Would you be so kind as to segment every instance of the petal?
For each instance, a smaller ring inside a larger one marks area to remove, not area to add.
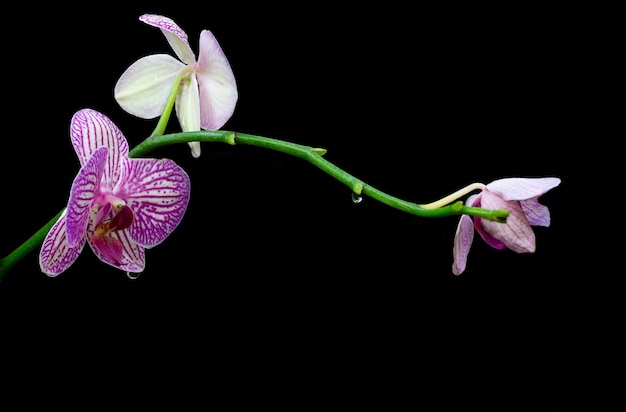
[[[178,57],[187,64],[191,64],[195,63],[195,56],[189,44],[187,34],[171,19],[164,16],[153,14],[144,14],[138,18],[145,23],[160,29],[165,36],[168,42]]]
[[[134,220],[134,213],[130,207],[124,207],[117,213],[116,213],[109,223],[109,230],[120,230],[128,228]],[[107,204],[110,206],[110,203]]]
[[[144,247],[152,247],[162,242],[180,223],[188,205],[190,192],[190,181],[186,172],[172,161],[167,159],[127,159],[129,174],[124,186],[126,203],[135,213],[134,221],[128,230],[132,239]]]
[[[462,215],[458,224],[454,240],[453,255],[454,260],[452,268],[453,274],[460,275],[465,269],[469,252],[473,241],[474,233],[474,228],[472,220],[468,215]]]
[[[484,241],[490,246],[496,249],[501,250],[506,250],[507,246],[503,242],[498,239],[494,237],[489,233],[485,231],[483,224],[484,224],[484,220],[478,217],[474,217],[474,226],[476,230]]]
[[[105,183],[113,188],[120,179],[120,159],[127,156],[129,151],[128,144],[124,136],[119,129],[107,116],[94,110],[88,109],[84,109],[75,113],[71,121],[70,133],[73,146],[80,160],[81,166],[86,163],[97,149],[103,146],[108,148],[108,156],[104,171]]]
[[[529,223],[534,226],[542,226],[546,227],[550,226],[550,213],[548,208],[538,202],[537,198],[532,198],[534,199],[523,200],[519,202]]]
[[[95,151],[91,157],[80,170],[73,182],[70,193],[67,209],[67,241],[69,247],[75,247],[78,243],[84,239],[92,204],[100,183],[107,159],[108,147],[101,147]]]
[[[488,184],[486,187],[492,192],[496,194],[505,200],[524,200],[540,196],[560,184],[561,180],[558,178],[548,177],[546,178],[508,178],[497,180]]]
[[[105,236],[94,235],[93,230],[89,231],[88,241],[95,255],[102,261],[112,266],[121,270],[133,272],[142,272],[145,266],[145,249],[130,238],[128,230],[121,230],[113,232]],[[108,236],[112,239],[101,239]]]
[[[182,80],[179,89],[179,93],[176,100],[175,105],[177,116],[183,132],[200,130],[200,118],[199,97],[198,84],[194,75]]]
[[[85,237],[75,246],[71,248],[68,245],[66,235],[66,212],[64,211],[58,221],[53,225],[43,241],[39,257],[40,270],[49,276],[56,276],[69,268],[75,261],[80,254],[85,244]]]
[[[480,219],[480,223],[485,233],[498,240],[504,244],[509,249],[517,253],[531,253],[535,251],[535,236],[532,228],[525,215],[518,201],[506,201],[502,199],[488,190],[484,190],[482,195],[481,206],[488,209],[504,209],[510,212],[505,223],[496,222]]]
[[[186,66],[168,54],[158,54],[142,57],[126,69],[117,82],[114,89],[114,97],[122,109],[135,116],[145,119],[151,119],[161,115],[166,104],[178,72]]]
[[[202,128],[208,130],[218,130],[226,123],[233,114],[238,98],[237,86],[233,72],[229,63],[219,44],[212,33],[207,30],[202,30],[200,38],[200,47],[199,58],[196,68],[196,73],[200,90],[200,112]]]
[[[199,96],[198,85],[195,77],[192,76],[183,80],[179,87],[179,94],[176,100],[176,113],[183,132],[200,130],[200,115]],[[198,158],[201,153],[200,142],[189,142],[192,152],[193,157]]]

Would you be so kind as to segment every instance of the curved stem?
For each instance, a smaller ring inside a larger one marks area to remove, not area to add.
[[[5,257],[0,259],[0,282],[4,275],[18,262],[28,254],[40,245],[48,232],[61,215],[65,209],[62,209],[61,211],[26,241],[11,253]]]
[[[368,196],[389,206],[410,214],[425,217],[444,217],[465,214],[479,217],[490,220],[502,222],[506,221],[508,214],[507,210],[494,210],[464,206],[461,201],[445,205],[433,203],[426,205],[421,205],[392,196],[362,181],[323,158],[327,150],[255,135],[220,130],[211,131],[181,132],[158,136],[167,120],[163,118],[164,123],[157,127],[153,134],[129,152],[129,157],[141,157],[160,147],[175,144],[194,142],[219,142],[231,145],[241,144],[255,146],[288,154],[307,161],[350,188],[355,194]],[[62,209],[58,214],[26,241],[5,258],[0,259],[0,279],[21,259],[41,244],[49,230],[62,214]],[[450,203],[450,197],[446,197],[445,203]]]
[[[412,214],[425,217],[443,217],[464,214],[481,217],[485,219],[502,222],[506,220],[508,212],[504,210],[494,210],[463,206],[461,201],[452,204],[435,208],[427,207],[392,196],[362,181],[333,164],[322,157],[326,150],[256,135],[220,130],[214,131],[181,132],[158,136],[152,136],[134,148],[130,153],[130,157],[140,157],[161,146],[193,141],[208,142],[222,142],[232,145],[241,144],[255,146],[285,153],[306,160],[337,180],[346,185],[355,193],[359,195],[366,195],[383,203],[402,211]]]

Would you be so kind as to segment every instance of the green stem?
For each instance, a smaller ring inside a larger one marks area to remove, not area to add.
[[[406,201],[388,194],[362,181],[323,158],[326,150],[270,138],[248,134],[222,130],[214,131],[181,132],[164,135],[157,135],[163,130],[158,126],[153,134],[129,152],[129,157],[141,157],[162,146],[199,141],[200,142],[219,142],[231,145],[240,144],[254,146],[280,152],[300,158],[307,161],[350,188],[356,195],[365,195],[406,213],[424,217],[444,217],[465,214],[495,221],[504,222],[509,214],[506,210],[493,210],[466,206],[460,201],[437,208],[425,208],[418,204]],[[47,233],[61,215],[62,209],[57,215],[25,242],[5,258],[0,259],[0,280],[16,263],[41,244]],[[170,109],[164,112],[169,113]]]
[[[306,160],[337,180],[346,185],[354,192],[359,195],[366,195],[383,203],[407,213],[424,217],[443,217],[455,215],[466,214],[504,223],[509,212],[503,210],[494,210],[464,206],[461,201],[445,206],[433,209],[425,208],[418,204],[400,199],[373,187],[341,169],[322,157],[326,150],[256,135],[220,130],[212,131],[183,132],[159,136],[152,136],[134,148],[130,153],[131,157],[140,157],[161,146],[193,141],[208,142],[220,142],[232,145],[241,144],[255,146],[285,153]]]
[[[28,254],[40,245],[48,232],[64,211],[64,208],[61,211],[26,241],[11,253],[5,257],[0,259],[0,282],[4,275],[17,263]]]
[[[164,134],[173,108],[175,103],[182,77],[190,70],[187,66],[186,68],[179,71],[174,81],[166,102],[166,104],[157,124],[151,136],[158,136]]]

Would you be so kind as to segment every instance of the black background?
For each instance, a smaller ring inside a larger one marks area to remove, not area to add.
[[[187,34],[196,53],[201,29],[213,31],[232,65],[239,91],[237,109],[224,128],[328,149],[327,160],[389,194],[420,203],[430,202],[474,181],[487,182],[504,177],[560,177],[563,183],[540,199],[552,212],[552,227],[536,228],[537,252],[529,256],[491,249],[476,236],[465,273],[457,277],[451,273],[453,241],[457,218],[427,219],[405,214],[368,198],[354,205],[348,188],[305,161],[255,147],[203,144],[201,158],[193,159],[186,144],[159,149],[151,155],[172,158],[191,175],[192,200],[181,224],[164,243],[147,252],[146,270],[135,280],[97,260],[88,246],[70,270],[52,279],[39,272],[37,251],[24,258],[0,283],[3,352],[17,360],[36,382],[58,383],[61,372],[89,380],[109,374],[107,389],[80,385],[81,391],[99,402],[127,393],[129,402],[182,401],[210,406],[223,402],[264,406],[331,406],[380,405],[385,411],[405,402],[413,409],[429,405],[559,410],[595,397],[580,384],[590,377],[581,371],[597,362],[580,342],[604,330],[596,322],[599,288],[580,273],[590,246],[577,236],[578,220],[572,207],[582,172],[571,142],[584,137],[589,127],[580,107],[588,39],[584,11],[520,7],[485,9],[386,5],[346,7],[304,3],[300,6],[184,4],[158,6],[126,3],[79,7],[66,15],[49,6],[17,15],[24,28],[12,33],[5,52],[11,66],[5,78],[4,137],[1,145],[4,213],[0,254],[7,255],[65,206],[70,185],[79,167],[67,132],[72,114],[86,107],[103,112],[119,126],[132,147],[148,136],[156,124],[124,113],[113,99],[113,86],[126,67],[145,54],[172,53],[160,31],[137,20],[147,11],[172,17]],[[56,402],[67,403],[72,390],[60,386],[53,396]],[[167,131],[180,130],[174,116]],[[149,389],[136,391],[144,381]]]

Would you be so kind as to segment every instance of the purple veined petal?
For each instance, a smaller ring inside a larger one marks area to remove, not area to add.
[[[105,115],[97,111],[90,109],[82,109],[75,113],[71,120],[70,133],[72,143],[81,163],[81,166],[85,164],[97,149],[103,146],[108,148],[108,156],[104,171],[104,184],[114,187],[120,178],[120,159],[127,156],[129,151],[128,142],[118,127]]]
[[[505,200],[524,200],[540,196],[560,184],[561,179],[553,177],[547,177],[545,178],[507,178],[494,181],[490,183],[486,186],[490,191],[500,196]]]
[[[183,80],[179,87],[179,93],[175,102],[175,108],[177,116],[183,132],[200,130],[200,108],[198,84],[194,75]],[[189,145],[191,147],[193,157],[198,158],[201,153],[200,142],[190,142]]]
[[[170,55],[164,54],[144,56],[128,67],[118,80],[114,88],[114,97],[120,106],[126,111],[131,114],[144,119],[152,119],[161,115],[165,106],[179,71],[183,69],[185,65]]]
[[[39,256],[39,262],[42,272],[51,277],[56,276],[65,271],[73,264],[82,251],[86,240],[84,236],[72,249],[68,245],[66,235],[66,210],[64,212],[54,225],[53,225],[43,241]]]
[[[135,212],[135,220],[128,230],[132,239],[142,246],[150,248],[159,244],[178,226],[186,210],[189,201],[190,191],[190,181],[186,172],[171,160],[167,159],[134,159],[126,159],[130,165],[128,168],[129,172],[124,188],[126,204]]]
[[[171,19],[164,16],[153,14],[145,14],[139,17],[140,21],[160,29],[173,50],[180,59],[180,60],[189,65],[195,63],[195,55],[190,47],[187,34]]]
[[[85,236],[85,232],[88,222],[92,204],[100,183],[107,159],[108,147],[99,147],[81,169],[75,178],[71,186],[70,195],[67,207],[67,241],[69,247],[75,247]]]
[[[111,237],[111,239],[103,240],[101,235],[94,235],[93,230],[88,231],[88,241],[93,252],[100,260],[114,267],[124,271],[133,272],[143,272],[145,265],[145,249],[130,238],[128,229],[111,232],[106,235]]]
[[[510,212],[505,223],[495,222],[481,219],[479,225],[483,231],[479,230],[486,242],[495,247],[484,234],[486,234],[502,243],[509,249],[517,253],[531,253],[535,251],[535,237],[534,232],[525,215],[518,201],[506,201],[486,189],[482,195],[481,206],[488,209],[504,209]]]
[[[93,235],[91,238],[92,249],[97,250],[97,254],[100,258],[102,260],[116,267],[120,267],[124,261],[123,251],[124,247],[122,243],[115,237],[108,235]]]
[[[200,90],[200,105],[201,127],[206,130],[218,130],[229,120],[233,113],[238,99],[238,90],[232,69],[225,55],[213,34],[207,30],[202,30],[200,38],[200,45],[199,58],[196,68],[196,74]]]
[[[531,198],[533,199],[523,200],[519,202],[525,215],[529,223],[534,226],[542,226],[546,227],[550,226],[550,214],[549,209],[545,206],[539,203],[537,198]]]
[[[462,215],[459,221],[456,231],[454,240],[453,255],[454,259],[452,269],[453,274],[458,275],[464,272],[467,263],[467,259],[474,237],[474,226],[471,218],[466,215]]]

